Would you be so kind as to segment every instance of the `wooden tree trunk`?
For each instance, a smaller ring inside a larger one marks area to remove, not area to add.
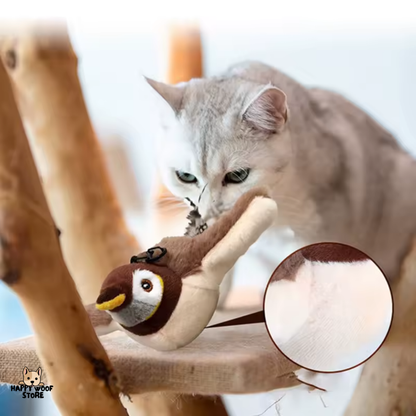
[[[77,58],[72,48],[66,29],[59,26],[55,32],[48,28],[34,27],[2,40],[1,53],[13,80],[20,107],[28,129],[36,162],[39,167],[45,191],[54,219],[62,233],[61,238],[63,254],[85,304],[95,301],[103,280],[112,269],[129,261],[131,256],[140,251],[137,243],[127,230],[104,165],[102,154],[88,115],[77,73]],[[211,399],[196,400],[189,396],[155,393],[144,396],[132,395],[133,403],[124,402],[131,416],[161,416],[160,407],[169,416],[177,415],[179,408],[182,415],[203,415],[213,408]],[[219,398],[215,406],[223,412],[217,414],[227,414]],[[188,404],[191,399],[192,407]]]
[[[416,239],[403,265],[400,278],[393,287],[394,303],[394,313],[392,327],[385,344],[381,348],[365,365],[364,369],[351,401],[344,416],[416,416],[416,410]]]
[[[20,30],[16,37],[10,36],[2,41],[0,50],[13,82],[20,107],[29,134],[29,138],[53,218],[62,234],[61,242],[65,260],[85,304],[95,302],[103,280],[112,269],[129,261],[132,255],[140,251],[137,243],[127,229],[117,200],[106,170],[103,155],[92,126],[85,103],[77,72],[77,58],[72,48],[65,28],[59,27],[53,32],[51,28],[33,27]]]
[[[63,260],[54,223],[50,214],[13,95],[11,85],[4,66],[0,61],[0,277],[19,297],[28,315],[37,338],[37,349],[49,382],[53,386],[52,395],[63,415],[127,415],[118,398],[117,380],[111,364],[92,327],[75,286]]]

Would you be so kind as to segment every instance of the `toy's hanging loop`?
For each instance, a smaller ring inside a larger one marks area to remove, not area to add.
[[[133,256],[130,261],[130,263],[138,263],[142,262],[151,263],[155,262],[162,258],[167,252],[167,249],[159,246],[155,246],[147,250],[145,255],[143,256]],[[157,254],[157,251],[160,251],[159,254],[155,255],[155,251]]]

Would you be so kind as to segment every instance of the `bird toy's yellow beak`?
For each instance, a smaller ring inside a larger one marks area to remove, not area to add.
[[[118,306],[122,305],[126,298],[125,294],[121,294],[108,301],[103,302],[99,304],[97,302],[96,307],[99,310],[106,311],[110,311],[118,307]]]

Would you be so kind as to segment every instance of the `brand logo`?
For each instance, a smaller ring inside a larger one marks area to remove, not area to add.
[[[44,392],[48,392],[52,390],[53,386],[51,385],[46,385],[41,381],[42,371],[41,366],[35,371],[31,371],[25,366],[22,372],[23,378],[24,379],[19,381],[17,385],[11,385],[11,391],[17,391],[22,392],[22,398],[44,398]]]

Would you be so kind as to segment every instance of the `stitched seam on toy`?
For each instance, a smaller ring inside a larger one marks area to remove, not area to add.
[[[202,289],[216,292],[219,289],[215,288],[217,289],[207,287],[195,286],[197,285],[187,283],[183,283],[182,285],[187,287],[199,289]]]

